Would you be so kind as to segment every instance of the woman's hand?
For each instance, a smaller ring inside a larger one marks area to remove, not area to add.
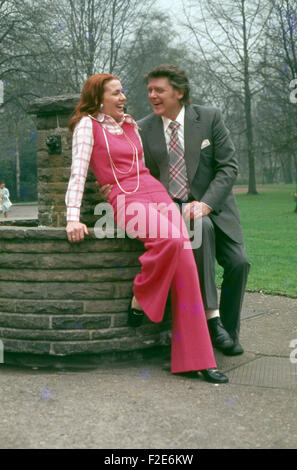
[[[72,243],[75,242],[79,242],[83,240],[84,240],[84,236],[89,234],[88,230],[85,224],[84,224],[80,222],[73,221],[69,221],[67,224],[66,229],[68,240],[68,241]]]

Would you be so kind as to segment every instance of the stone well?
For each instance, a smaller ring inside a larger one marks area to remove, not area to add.
[[[36,355],[65,356],[79,354],[95,354],[142,350],[169,343],[170,319],[169,308],[162,323],[153,325],[147,318],[140,328],[127,327],[127,309],[132,293],[133,278],[140,269],[139,257],[143,252],[142,242],[128,238],[96,238],[93,227],[98,217],[94,215],[95,205],[100,202],[94,178],[89,171],[80,219],[88,225],[90,234],[80,244],[69,244],[65,230],[65,207],[64,200],[71,166],[71,137],[67,129],[69,117],[77,101],[78,96],[67,96],[37,100],[30,106],[30,112],[37,116],[38,144],[38,192],[39,214],[38,226],[32,227],[0,226],[0,344],[4,345],[4,353],[26,353]],[[51,135],[60,135],[62,147],[59,153],[49,153],[46,142]]]

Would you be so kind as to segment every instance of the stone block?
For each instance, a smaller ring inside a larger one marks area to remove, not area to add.
[[[38,168],[38,181],[41,183],[52,183],[61,182],[65,182],[68,184],[70,174],[70,170],[69,168],[59,167],[52,167],[48,168]]]
[[[84,313],[108,313],[127,312],[130,299],[123,299],[119,299],[97,300],[88,300],[84,302]],[[115,315],[116,318],[121,315]],[[126,319],[128,314],[125,314]]]
[[[111,238],[96,239],[89,230],[89,235],[86,236],[83,242],[72,244],[68,242],[65,229],[61,230],[63,237],[61,240],[57,239],[49,240],[40,236],[40,240],[36,238],[31,240],[26,240],[26,244],[23,243],[22,239],[10,240],[5,239],[0,241],[0,253],[48,253],[87,253],[103,251],[104,252],[137,252],[140,256],[144,251],[143,244],[137,240],[130,240],[128,244],[127,239]],[[122,267],[119,262],[116,267]]]
[[[123,280],[133,280],[135,276],[140,270],[139,268],[127,267],[125,268],[121,268],[97,269],[53,269],[49,270],[43,269],[0,269],[0,280],[11,281],[37,281],[41,282],[50,281],[61,282],[70,281],[95,283],[105,281],[118,281],[119,277]]]
[[[52,318],[52,329],[59,329],[66,330],[70,329],[72,330],[79,329],[85,329],[92,330],[96,329],[109,328],[111,323],[111,319],[109,316],[101,315],[84,315],[80,316],[69,316],[65,317],[60,316],[56,316]]]
[[[24,299],[28,298],[35,299],[46,299],[48,295],[47,291],[47,287],[45,283],[31,282],[11,282],[1,281],[0,286],[0,296],[3,298],[8,297],[14,299]]]
[[[82,330],[83,331],[75,330],[64,331],[52,330],[40,330],[18,329],[5,329],[1,328],[0,331],[0,338],[3,338],[19,340],[20,339],[29,340],[33,342],[42,340],[43,341],[82,341],[90,339],[90,332]]]
[[[39,182],[38,187],[38,192],[43,195],[44,194],[53,194],[58,193],[62,194],[63,193],[65,195],[67,189],[67,185],[65,182],[45,183]]]
[[[149,339],[146,337],[146,343],[139,338],[132,336],[130,337],[126,337],[115,339],[103,340],[91,341],[87,342],[83,341],[71,342],[59,342],[52,344],[52,353],[58,355],[79,354],[84,353],[95,354],[107,352],[124,351],[129,351],[148,348],[152,345],[148,343]],[[156,342],[155,337],[152,341]]]
[[[121,281],[120,284],[111,282],[93,283],[89,283],[63,282],[65,283],[47,282],[42,283],[34,282],[16,282],[12,283],[3,281],[1,285],[3,292],[0,292],[1,297],[5,298],[3,294],[5,292],[7,296],[16,299],[50,299],[77,300],[104,299],[121,298],[130,296],[132,292],[132,281]]]
[[[91,340],[109,339],[116,338],[127,337],[125,338],[131,337],[135,337],[136,335],[135,330],[136,329],[127,327],[125,328],[113,328],[98,330],[90,332]]]
[[[55,130],[58,126],[58,117],[55,113],[54,115],[48,116],[41,116],[37,117],[36,124],[37,130],[40,132],[44,130]]]
[[[127,325],[128,314],[127,311],[129,310],[126,310],[126,313],[116,314],[117,315],[112,315],[112,327],[115,328],[126,327]],[[130,301],[130,299],[129,299],[127,303],[131,302]]]
[[[45,269],[49,270],[54,269],[72,269],[107,268],[118,267],[118,280],[124,272],[125,267],[133,266],[135,267],[140,265],[138,252],[124,253],[100,252],[98,253],[85,253],[83,257],[78,261],[77,255],[72,253],[56,254],[47,254],[43,253],[39,254],[23,253],[22,256],[12,253],[0,253],[0,265],[4,266],[8,269]]]
[[[78,94],[62,94],[64,95],[37,98],[29,104],[27,110],[29,114],[33,114],[37,116],[37,117],[44,116],[46,117],[58,114],[63,114],[67,115],[71,114],[75,107],[79,99],[80,95]]]
[[[36,329],[49,329],[50,323],[49,317],[43,316],[34,315],[6,314],[1,313],[0,318],[0,327],[14,328],[29,329],[35,330]]]
[[[60,167],[70,168],[71,166],[72,160],[72,156],[70,151],[64,151],[62,154],[58,155],[50,155],[47,153],[47,149],[42,149],[44,150],[39,150],[37,156],[37,162],[38,168],[52,168],[57,167],[62,168]],[[40,145],[46,145],[45,142],[46,138],[45,140],[41,140]]]
[[[21,353],[42,354],[50,354],[51,350],[51,343],[46,341],[39,341],[21,340],[17,340],[4,338],[2,339],[4,346],[4,351],[7,352]]]
[[[15,300],[9,299],[0,299],[0,314],[3,312],[16,312],[16,304]],[[1,287],[0,285],[0,289],[1,291]]]
[[[80,314],[84,314],[84,302],[80,301],[64,300],[33,300],[35,301],[27,300],[19,300],[16,304],[15,309],[16,313],[27,314],[29,313],[34,314],[57,315]]]

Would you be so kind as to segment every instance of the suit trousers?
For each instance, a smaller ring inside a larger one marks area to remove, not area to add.
[[[209,216],[202,217],[202,245],[197,249],[193,250],[199,274],[202,295],[205,309],[219,309],[222,323],[233,339],[237,341],[239,337],[240,325],[240,316],[250,265],[248,261],[244,244],[235,242],[214,224]],[[223,281],[221,287],[221,292],[220,300],[219,304],[215,278],[215,259],[223,269]]]

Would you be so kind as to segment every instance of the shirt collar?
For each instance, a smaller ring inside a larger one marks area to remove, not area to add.
[[[99,113],[96,117],[94,116],[89,115],[89,117],[98,121],[99,122],[110,131],[113,133],[120,134],[123,132],[122,126],[125,122],[129,124],[131,124],[137,129],[139,128],[138,127],[135,121],[132,117],[132,116],[128,114],[124,114],[124,115],[123,119],[119,122],[115,121],[115,119],[110,116],[103,113]]]
[[[175,122],[178,122],[183,129],[184,125],[185,109],[185,108],[183,105],[178,115],[175,120]],[[169,125],[172,121],[172,120],[164,116],[161,116],[163,121],[164,129],[165,133],[167,130]]]
[[[91,117],[101,123],[105,122],[111,125],[118,126],[122,126],[122,125],[125,121],[125,120],[128,115],[123,114],[125,115],[124,116],[120,122],[115,121],[112,117],[103,113],[99,113],[97,116],[93,116],[89,115]]]

